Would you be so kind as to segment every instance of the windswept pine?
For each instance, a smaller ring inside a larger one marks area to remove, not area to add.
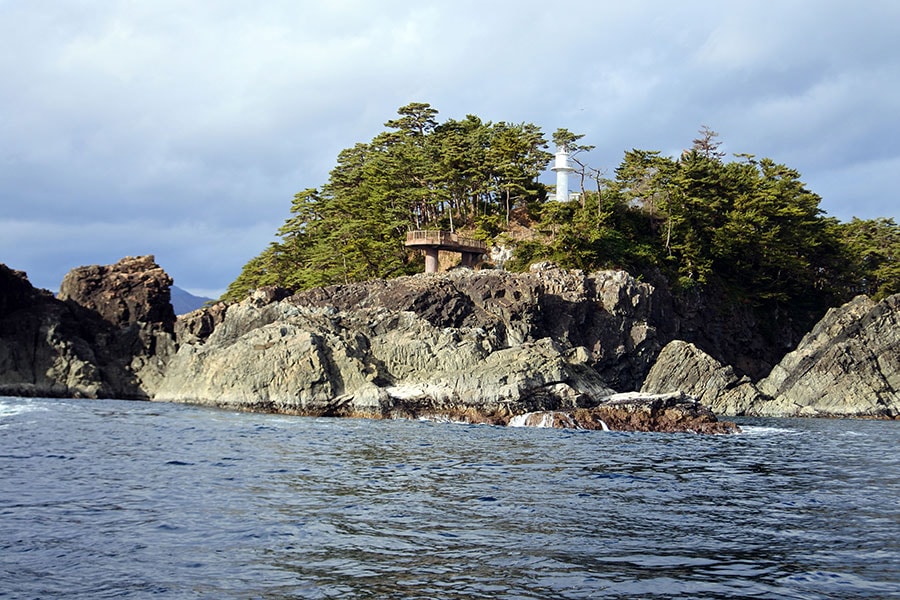
[[[521,272],[537,261],[550,261],[570,270],[624,269],[640,278],[664,276],[671,288],[688,296],[711,293],[737,306],[752,306],[763,322],[793,321],[804,331],[828,310],[863,292],[877,300],[900,291],[900,229],[892,219],[838,221],[822,213],[819,196],[807,188],[798,171],[771,159],[738,153],[728,162],[716,132],[706,126],[679,157],[668,157],[656,150],[629,149],[609,179],[602,165],[591,165],[586,156],[593,146],[581,144],[583,136],[560,128],[551,137],[553,145],[566,148],[572,158],[571,177],[575,201],[558,202],[538,178],[551,164],[550,145],[539,127],[529,123],[486,122],[474,115],[438,122],[438,111],[425,102],[400,107],[397,118],[386,121],[387,131],[341,152],[326,184],[297,192],[277,240],[248,263],[223,298],[240,301],[253,289],[272,284],[296,291],[319,286],[401,276],[424,271],[422,254],[404,244],[411,230],[451,231],[513,253],[503,268]]]

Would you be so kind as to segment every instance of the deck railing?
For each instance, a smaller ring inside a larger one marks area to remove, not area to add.
[[[487,244],[483,241],[468,237],[462,237],[455,233],[441,230],[414,230],[407,233],[406,245],[414,246],[425,245],[440,246],[448,248],[462,248],[487,250]]]

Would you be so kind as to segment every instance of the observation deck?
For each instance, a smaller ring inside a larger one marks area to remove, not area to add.
[[[438,251],[459,252],[462,256],[461,265],[470,267],[474,266],[479,257],[487,253],[487,243],[473,238],[459,236],[457,233],[439,230],[416,230],[407,232],[406,246],[423,250],[425,254],[425,273],[435,273],[438,269]]]

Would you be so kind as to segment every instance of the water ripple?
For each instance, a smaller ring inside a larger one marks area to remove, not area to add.
[[[810,420],[748,420],[740,436],[566,432],[411,422],[289,418],[145,403],[0,399],[0,598],[549,598],[900,598],[900,464],[896,423]]]

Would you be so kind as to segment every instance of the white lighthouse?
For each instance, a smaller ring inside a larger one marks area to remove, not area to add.
[[[555,157],[555,162],[551,170],[556,173],[556,201],[561,202],[565,202],[569,200],[568,176],[575,169],[569,166],[569,154],[566,145],[559,145]]]

